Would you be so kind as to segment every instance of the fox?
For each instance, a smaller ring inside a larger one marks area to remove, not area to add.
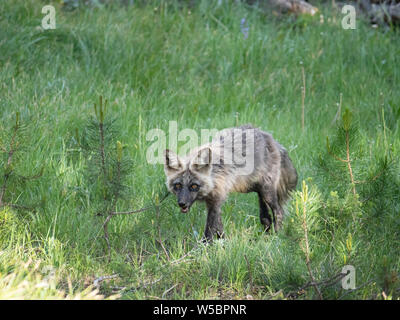
[[[271,134],[248,124],[239,127],[223,129],[216,134],[210,142],[189,151],[187,155],[179,156],[168,148],[164,152],[164,169],[166,177],[166,184],[169,192],[175,195],[179,206],[182,213],[187,213],[195,201],[205,202],[207,209],[207,219],[203,238],[203,242],[212,242],[214,237],[220,238],[224,237],[223,226],[221,216],[221,208],[230,193],[236,192],[243,193],[254,192],[258,193],[260,222],[267,233],[273,227],[276,233],[281,228],[284,213],[283,207],[290,196],[290,192],[296,188],[298,175],[286,149],[275,140]]]

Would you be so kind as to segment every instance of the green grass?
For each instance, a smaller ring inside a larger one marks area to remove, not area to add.
[[[143,6],[88,8],[67,12],[56,2],[56,30],[40,30],[42,2],[6,0],[0,7],[0,127],[5,133],[14,123],[16,110],[27,125],[24,157],[18,163],[18,173],[30,175],[44,168],[43,176],[38,179],[10,186],[9,201],[36,206],[36,212],[0,208],[0,276],[11,273],[19,261],[38,261],[59,271],[56,286],[65,291],[69,280],[74,292],[83,290],[99,276],[118,274],[117,278],[102,283],[101,290],[104,295],[112,294],[112,287],[127,287],[118,293],[125,299],[165,298],[170,299],[242,299],[249,295],[259,299],[280,298],[309,281],[305,259],[299,245],[298,227],[293,203],[288,205],[284,229],[280,234],[265,235],[261,232],[256,195],[232,195],[222,210],[226,239],[209,246],[196,245],[205,225],[206,214],[204,205],[196,204],[188,215],[182,215],[171,196],[163,205],[158,218],[154,210],[114,219],[109,226],[112,251],[109,262],[102,229],[103,217],[95,216],[90,187],[84,179],[85,161],[74,142],[75,128],[82,129],[100,95],[109,100],[109,113],[116,117],[120,141],[127,145],[125,151],[133,160],[129,199],[118,204],[118,210],[136,209],[150,203],[164,186],[163,165],[149,165],[146,160],[146,150],[151,144],[145,137],[150,129],[159,128],[168,132],[169,121],[177,121],[180,129],[220,129],[249,122],[271,133],[287,149],[299,173],[299,190],[304,179],[320,196],[316,225],[311,225],[312,267],[319,281],[338,273],[347,262],[356,267],[357,286],[363,287],[345,296],[351,299],[380,299],[383,290],[388,297],[399,298],[400,242],[400,212],[398,191],[389,191],[399,184],[399,165],[394,163],[392,184],[384,188],[385,202],[366,201],[361,207],[347,199],[348,182],[334,186],[317,170],[316,159],[319,154],[326,156],[326,136],[335,135],[336,129],[332,122],[337,112],[340,93],[343,97],[342,108],[349,107],[359,125],[359,140],[370,168],[381,154],[390,154],[396,160],[400,155],[399,123],[400,109],[400,40],[398,31],[374,30],[362,21],[357,21],[357,30],[342,30],[341,15],[330,9],[324,10],[325,24],[318,19],[285,17],[276,18],[240,4],[213,4],[203,1],[193,8],[167,2]],[[301,104],[302,66],[306,77],[305,130],[301,129]],[[339,283],[322,291],[325,298],[339,298],[345,293]],[[249,36],[246,40],[240,30],[240,21],[244,16],[249,26]],[[351,253],[346,253],[346,240],[351,233],[353,241]],[[301,298],[316,298],[311,287]],[[365,167],[355,163],[355,175],[361,174]],[[24,298],[38,298],[37,294],[27,290]],[[160,237],[168,257],[159,243]]]

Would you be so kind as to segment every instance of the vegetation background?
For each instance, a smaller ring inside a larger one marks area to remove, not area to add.
[[[48,1],[20,0],[2,0],[0,6],[0,113],[1,123],[0,204],[0,298],[44,299],[49,298],[194,299],[399,299],[400,243],[399,191],[400,47],[399,31],[393,28],[372,28],[367,21],[358,18],[356,30],[344,30],[341,26],[342,13],[329,5],[321,5],[323,17],[274,15],[244,3],[229,1],[148,1],[125,5],[118,3],[70,6],[59,1],[49,1],[56,9],[56,30],[41,29],[42,8]],[[95,166],[80,144],[100,96],[109,101],[105,117],[113,120],[109,156],[122,152],[130,165],[124,176],[124,198],[118,198],[112,207],[120,211],[137,209],[159,202],[165,189],[163,167],[146,163],[146,150],[153,142],[145,140],[149,129],[159,128],[167,132],[169,121],[177,120],[179,128],[218,129],[249,123],[268,131],[287,149],[299,173],[298,188],[287,208],[283,231],[278,234],[263,234],[259,221],[256,195],[232,195],[222,210],[226,238],[207,246],[199,244],[206,218],[205,206],[197,203],[187,215],[181,214],[171,196],[160,207],[135,214],[114,216],[109,223],[110,256],[104,236],[103,227],[106,216],[98,211],[104,199],[88,177]],[[356,289],[347,291],[333,278],[349,263],[356,269]],[[309,285],[312,278],[318,285]]]

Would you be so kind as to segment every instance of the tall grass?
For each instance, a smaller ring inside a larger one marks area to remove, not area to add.
[[[370,163],[385,151],[398,159],[400,152],[399,126],[400,76],[399,62],[400,42],[397,31],[374,30],[361,20],[356,30],[342,30],[340,13],[326,9],[324,23],[312,18],[274,17],[246,5],[224,1],[217,3],[202,1],[192,8],[179,2],[155,2],[147,5],[113,6],[101,8],[83,7],[67,12],[55,1],[57,29],[44,31],[40,27],[42,2],[5,0],[0,6],[0,106],[1,130],[9,130],[17,110],[27,125],[29,150],[19,169],[26,173],[45,167],[41,178],[23,186],[15,186],[10,189],[14,200],[29,203],[40,203],[35,212],[0,208],[1,251],[22,261],[39,260],[56,268],[65,280],[69,276],[75,289],[83,290],[99,276],[118,274],[117,278],[102,282],[102,294],[109,294],[118,289],[123,298],[138,299],[161,297],[171,299],[244,298],[249,294],[256,298],[283,297],[309,280],[303,253],[299,247],[294,207],[289,204],[284,229],[280,234],[264,235],[259,223],[257,201],[254,195],[232,195],[222,210],[227,237],[211,246],[198,245],[206,217],[204,205],[196,204],[187,216],[179,213],[172,198],[165,201],[159,215],[154,211],[113,218],[109,226],[112,253],[109,263],[102,231],[103,217],[97,216],[90,195],[91,190],[84,178],[86,162],[75,139],[75,130],[82,128],[100,94],[109,101],[109,111],[117,120],[119,138],[134,164],[133,173],[129,179],[130,200],[118,203],[118,210],[139,208],[151,202],[164,186],[163,165],[148,165],[145,155],[150,142],[145,140],[148,129],[159,128],[167,132],[169,121],[176,120],[180,129],[224,128],[250,122],[271,133],[287,149],[299,173],[299,178],[316,188],[321,200],[317,227],[310,232],[313,255],[310,262],[317,280],[325,279],[340,271],[344,264],[353,264],[357,272],[357,284],[363,287],[348,294],[344,298],[382,298],[382,290],[389,297],[398,297],[400,257],[399,193],[391,192],[379,202],[367,201],[360,206],[346,195],[347,181],[333,186],[317,169],[316,158],[326,151],[326,136],[335,134],[336,127],[333,123],[341,95],[343,107],[351,110],[359,124],[360,143]],[[345,293],[339,283],[322,291],[324,298],[339,298]],[[380,193],[399,185],[398,162]],[[249,28],[247,38],[241,31],[241,22],[244,17]],[[345,246],[350,233],[353,243],[351,254]],[[316,298],[312,288],[301,298]],[[304,97],[304,130],[302,130],[302,97]],[[2,259],[0,267],[11,272]]]

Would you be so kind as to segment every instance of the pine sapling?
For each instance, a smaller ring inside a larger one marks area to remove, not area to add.
[[[303,180],[302,187],[302,191],[296,194],[295,202],[296,208],[296,216],[301,224],[303,235],[302,233],[302,238],[300,241],[300,247],[303,253],[304,253],[305,261],[309,276],[311,280],[311,284],[314,288],[316,292],[319,299],[322,300],[323,298],[322,294],[315,279],[311,266],[311,252],[309,238],[309,230],[310,224],[313,224],[314,220],[314,216],[318,208],[318,200],[314,194],[311,194],[311,199],[309,199],[310,193],[309,193],[307,184]]]
[[[91,186],[91,195],[94,203],[98,203],[99,207],[97,211],[97,215],[106,217],[103,226],[104,234],[110,259],[111,255],[111,246],[109,238],[108,225],[112,217],[116,215],[127,215],[142,212],[158,206],[159,202],[154,205],[147,206],[137,210],[125,211],[117,211],[117,205],[119,200],[126,199],[129,188],[126,183],[127,178],[131,174],[133,166],[131,159],[127,157],[123,151],[124,147],[120,141],[115,141],[117,133],[115,120],[107,115],[107,99],[103,103],[103,99],[100,95],[99,104],[94,104],[94,110],[95,116],[90,118],[85,129],[82,139],[76,138],[77,141],[81,140],[80,145],[86,156],[87,160],[87,179]],[[166,196],[159,201],[161,202],[167,197]]]
[[[17,111],[14,126],[9,130],[2,130],[0,140],[0,153],[2,153],[2,159],[1,159],[3,170],[0,188],[0,208],[6,206],[22,209],[30,210],[34,209],[29,207],[15,203],[12,200],[8,201],[6,200],[7,192],[13,185],[21,181],[33,180],[39,178],[43,172],[43,167],[39,173],[32,176],[24,176],[17,173],[16,170],[18,162],[22,155],[24,150],[23,145],[23,141],[25,141],[25,131],[26,127],[21,123],[19,111],[18,113]]]
[[[355,181],[352,166],[352,161],[350,157],[350,136],[351,132],[350,132],[352,120],[352,114],[350,110],[346,109],[343,115],[342,120],[342,125],[340,129],[344,132],[345,140],[345,153],[346,155],[344,159],[338,156],[332,152],[330,145],[328,136],[327,138],[327,149],[329,154],[337,160],[347,165],[353,195],[356,196],[357,192],[356,193]]]
[[[318,161],[318,168],[323,169],[321,178],[324,178],[324,174],[328,174],[330,179],[325,179],[324,183],[335,188],[344,186],[346,193],[350,187],[351,193],[356,202],[366,202],[372,200],[375,202],[382,202],[382,199],[378,199],[377,194],[392,194],[399,182],[396,182],[395,173],[396,162],[391,153],[387,140],[385,124],[383,127],[383,142],[381,146],[379,143],[363,143],[357,122],[353,118],[353,114],[350,110],[346,108],[341,118],[341,122],[337,124],[337,129],[331,143],[329,137],[326,138],[327,153],[329,156],[320,155]],[[372,138],[379,140],[379,134]],[[342,182],[347,180],[347,184]]]

